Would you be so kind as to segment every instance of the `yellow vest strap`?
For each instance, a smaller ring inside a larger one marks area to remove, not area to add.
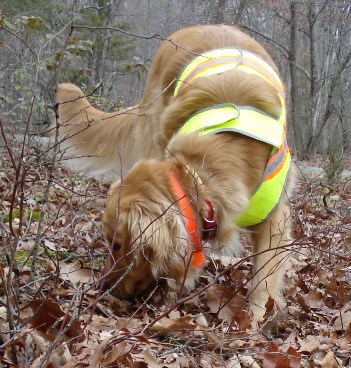
[[[242,215],[235,219],[235,223],[240,227],[246,227],[258,224],[265,220],[278,203],[282,194],[285,189],[285,183],[291,163],[291,156],[285,142],[285,148],[280,151],[284,153],[281,157],[282,161],[278,158],[279,165],[276,169],[274,175],[266,175],[271,169],[270,165],[268,164],[265,171],[263,182],[258,187],[256,191],[252,196],[248,207]],[[271,154],[273,156],[278,153],[276,152]]]
[[[189,118],[179,131],[184,134],[196,132],[200,135],[205,135],[222,132],[236,132],[266,143],[278,148],[282,145],[284,137],[284,123],[279,119],[273,117],[260,110],[247,106],[237,106],[233,104],[227,103],[212,106],[208,108],[200,110]]]
[[[206,52],[196,57],[190,61],[180,74],[177,80],[174,92],[175,97],[182,90],[191,84],[192,80],[201,77],[222,73],[234,69],[259,76],[275,87],[281,96],[284,96],[284,89],[280,78],[270,65],[259,57],[248,51],[235,48],[224,48],[222,49],[217,49]]]

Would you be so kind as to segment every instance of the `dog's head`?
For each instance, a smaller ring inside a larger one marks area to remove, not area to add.
[[[171,192],[169,181],[165,172],[165,163],[153,161],[138,162],[123,180],[112,185],[107,199],[105,213],[103,219],[104,234],[111,246],[112,251],[105,267],[105,283],[110,287],[114,285],[114,294],[122,296],[135,295],[150,289],[157,279],[161,277],[174,279],[177,283],[181,283],[187,271],[187,281],[185,288],[193,288],[195,269],[192,265],[187,269],[189,254],[188,236],[185,226],[183,217],[179,212],[178,206]]]

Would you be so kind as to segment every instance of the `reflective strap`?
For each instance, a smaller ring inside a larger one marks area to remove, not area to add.
[[[177,202],[179,202],[179,207],[180,211],[184,216],[186,228],[189,238],[189,244],[193,247],[193,251],[191,257],[192,263],[196,268],[200,268],[204,264],[206,260],[202,252],[201,240],[198,234],[196,217],[192,210],[189,202],[177,179],[171,171],[167,169],[166,173],[168,176],[173,194],[177,197]]]
[[[258,224],[265,220],[278,203],[285,187],[285,183],[291,162],[291,157],[287,146],[284,151],[286,151],[285,159],[279,171],[272,177],[267,180],[264,180],[250,199],[250,203],[244,214],[234,221],[239,227],[246,227]]]
[[[240,61],[241,59],[241,53],[239,49],[216,49],[201,54],[193,58],[185,67],[181,72],[177,80],[176,85],[174,92],[175,97],[179,93],[179,89],[184,87],[191,82],[192,78],[189,80],[188,76],[196,69],[203,66],[207,62],[213,59],[225,57],[236,58]],[[233,64],[228,64],[226,70],[230,70],[234,68]],[[216,74],[216,72],[212,72],[209,74]],[[234,65],[238,65],[238,63],[234,63]],[[194,77],[198,77],[198,75]]]
[[[284,145],[283,143],[279,149],[280,150],[274,150],[271,155],[267,164],[264,174],[263,181],[269,180],[271,178],[280,170],[286,159],[286,157],[288,153],[288,148],[286,140],[284,138]]]
[[[197,56],[192,60],[187,65],[179,75],[174,92],[175,96],[183,89],[190,85],[195,78],[222,73],[231,70],[236,69],[250,74],[254,74],[263,78],[277,89],[280,95],[284,96],[284,89],[280,78],[270,65],[262,59],[254,54],[248,51],[235,48],[226,48],[222,49],[215,49]]]
[[[199,111],[190,117],[180,129],[180,133],[187,134],[196,132],[200,135],[205,135],[223,132],[236,132],[266,143],[278,148],[282,145],[284,134],[284,122],[269,115],[264,112],[254,108],[245,106],[236,106],[233,104],[219,104]]]
[[[206,59],[203,63],[189,73],[189,75],[179,78],[174,93],[175,96],[184,89],[191,84],[193,80],[199,77],[203,77],[223,73],[232,70],[238,67],[240,60],[232,58],[227,60],[220,59],[216,59],[210,60]]]

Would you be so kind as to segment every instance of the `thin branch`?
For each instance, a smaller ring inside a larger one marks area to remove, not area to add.
[[[37,54],[31,47],[28,43],[15,33],[8,29],[2,25],[0,25],[0,30],[2,29],[7,32],[9,33],[18,39],[27,46],[27,47],[37,58]]]

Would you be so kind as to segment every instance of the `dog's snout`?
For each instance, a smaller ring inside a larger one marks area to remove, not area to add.
[[[109,287],[105,282],[102,287],[102,291],[105,292],[109,291]]]

